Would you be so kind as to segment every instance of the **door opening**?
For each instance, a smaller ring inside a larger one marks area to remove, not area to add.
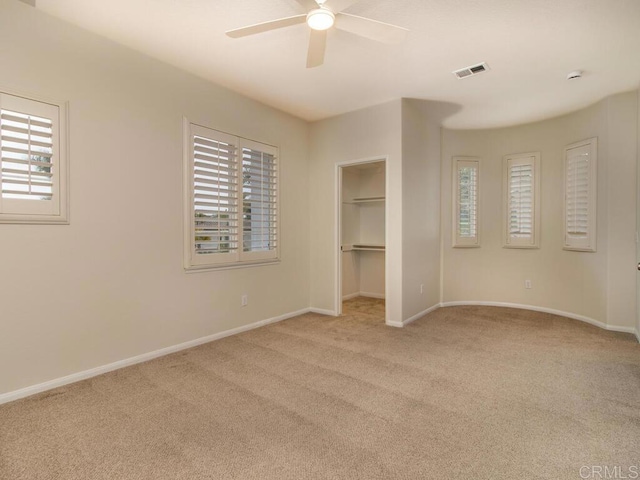
[[[337,213],[338,249],[337,313],[347,315],[359,315],[384,322],[387,316],[385,303],[386,293],[386,251],[387,182],[386,161],[382,159],[347,163],[338,165],[337,179],[338,203]]]

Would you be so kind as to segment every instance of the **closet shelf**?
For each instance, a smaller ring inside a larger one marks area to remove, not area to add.
[[[354,244],[352,245],[342,245],[340,249],[344,252],[353,251],[377,251],[384,252],[385,250],[385,245],[367,244]]]
[[[358,197],[354,198],[350,201],[346,201],[342,203],[353,204],[367,203],[378,202],[384,202],[386,197],[382,196],[372,196],[370,197]]]

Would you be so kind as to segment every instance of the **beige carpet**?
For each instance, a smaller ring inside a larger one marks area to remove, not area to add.
[[[581,479],[582,466],[620,467],[622,473],[640,464],[640,346],[631,335],[608,332],[579,322],[547,314],[491,307],[455,307],[441,309],[401,330],[384,326],[381,320],[383,301],[355,299],[345,306],[345,316],[338,318],[309,314],[12,403],[0,407],[0,478],[4,480],[33,479],[440,479]]]

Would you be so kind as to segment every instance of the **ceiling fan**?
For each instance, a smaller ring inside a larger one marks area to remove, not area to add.
[[[333,27],[373,40],[385,43],[400,43],[409,31],[405,28],[342,12],[358,0],[295,0],[309,12],[307,13],[265,22],[227,31],[227,35],[233,38],[243,37],[298,24],[306,23],[311,30],[307,59],[307,68],[312,68],[323,64],[325,52],[327,31]]]

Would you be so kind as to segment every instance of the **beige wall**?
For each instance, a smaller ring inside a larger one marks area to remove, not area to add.
[[[586,317],[613,326],[631,329],[635,323],[635,227],[636,211],[635,188],[636,169],[637,93],[631,92],[611,97],[579,112],[538,123],[502,129],[466,131],[444,130],[442,156],[443,302],[468,301],[504,302],[548,308]],[[565,145],[591,137],[598,137],[598,249],[595,254],[562,250],[562,204],[563,194],[562,171],[562,152]],[[541,248],[529,250],[503,248],[502,191],[502,155],[531,151],[541,151]],[[451,248],[451,158],[455,155],[481,156],[481,248]],[[531,280],[533,288],[528,290],[523,287],[525,279]]]
[[[387,278],[393,279],[386,285],[387,312],[391,321],[402,321],[402,215],[395,212],[402,212],[401,104],[398,100],[310,124],[310,192],[311,292],[311,307],[335,313],[340,297],[336,284],[337,252],[336,226],[337,210],[337,164],[367,159],[387,159],[387,209],[395,214],[386,218],[389,234],[386,245]]]
[[[386,289],[388,320],[396,325],[439,303],[440,287],[440,126],[441,119],[451,111],[451,106],[435,102],[403,99],[314,123],[311,128],[311,215],[313,219],[311,227],[311,299],[313,307],[332,311],[336,308],[335,241],[335,227],[336,165],[344,162],[387,157],[387,221],[388,235],[386,249],[387,282]],[[360,258],[361,291],[376,287],[363,285],[364,278],[371,279],[379,277],[367,274]],[[370,267],[375,270],[375,264],[371,262]]]
[[[636,223],[636,207],[637,147],[637,91],[610,97],[605,101],[608,105],[607,112],[608,143],[607,160],[608,193],[607,197],[608,245],[607,323],[614,326],[634,327],[636,318]]]
[[[22,3],[11,0],[0,1],[0,87],[70,102],[71,222],[70,226],[0,225],[0,394],[300,309],[309,307],[309,267],[308,124],[50,17]],[[185,274],[182,267],[182,115],[213,128],[280,146],[281,174],[282,262],[278,265],[203,273]],[[240,308],[240,295],[249,294],[249,306]]]
[[[343,202],[340,208],[342,209],[341,222],[341,245],[351,245],[359,242],[360,220],[360,214],[358,205],[344,202],[358,196],[360,177],[357,170],[348,168],[342,169],[342,196]],[[360,290],[360,255],[355,251],[342,251],[342,297],[349,297],[359,294]]]
[[[636,321],[635,184],[640,133],[637,92],[617,95],[572,115],[524,126],[481,131],[440,131],[439,123],[453,106],[414,100],[398,100],[317,122],[311,125],[64,23],[14,0],[0,0],[0,44],[12,47],[0,49],[0,88],[69,101],[71,166],[71,224],[67,226],[0,225],[0,366],[0,394],[309,307],[334,312],[340,299],[336,279],[337,163],[367,159],[387,159],[387,264],[389,281],[386,286],[388,320],[397,324],[438,303],[440,293],[444,301],[482,301],[516,303],[564,311],[623,328],[632,328]],[[282,262],[277,265],[185,275],[182,266],[182,116],[220,130],[280,146],[281,176]],[[599,138],[598,253],[562,251],[562,150],[565,145],[594,135]],[[502,249],[502,155],[528,151],[542,152],[542,238],[539,250]],[[481,156],[482,247],[478,249],[451,249],[451,156],[457,155]],[[240,295],[249,294],[249,306],[240,308]],[[524,290],[524,279],[533,281],[533,289]]]
[[[403,99],[402,106],[403,218],[403,309],[403,319],[406,320],[438,304],[440,299],[440,123],[442,116],[442,105],[437,103],[408,99]]]
[[[342,245],[364,244],[385,245],[385,202],[357,203],[349,203],[353,198],[362,197],[385,196],[385,162],[375,162],[362,165],[342,168],[342,226],[341,231]],[[343,251],[342,256],[342,298],[353,296],[358,294],[378,298],[385,298],[385,256],[383,252],[363,251]]]

